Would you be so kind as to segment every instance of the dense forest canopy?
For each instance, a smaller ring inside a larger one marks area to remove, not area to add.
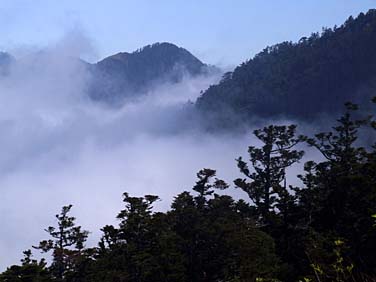
[[[276,117],[281,116],[290,118],[311,119],[322,113],[340,113],[340,105],[347,101],[351,101],[362,104],[374,95],[376,88],[376,31],[376,10],[370,10],[366,14],[362,13],[356,18],[350,17],[342,26],[331,28],[323,28],[321,33],[314,33],[310,36],[301,38],[297,43],[285,42],[266,48],[253,58],[237,67],[233,72],[226,73],[220,83],[212,86],[198,98],[196,105],[200,112],[207,116],[220,126],[231,126],[249,120],[254,116],[269,117]]]

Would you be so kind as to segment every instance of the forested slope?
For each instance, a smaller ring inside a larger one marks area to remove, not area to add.
[[[322,113],[333,113],[338,112],[343,102],[350,101],[362,103],[374,95],[376,88],[376,10],[371,10],[365,14],[361,14],[355,19],[351,17],[341,26],[332,28],[324,28],[321,33],[315,33],[301,39],[297,43],[285,42],[266,48],[253,58],[237,67],[234,71],[226,74],[218,85],[213,85],[198,98],[196,105],[200,112],[211,118],[220,125],[231,125],[235,123],[247,121],[253,117],[276,117],[280,116],[304,119],[311,119]]]

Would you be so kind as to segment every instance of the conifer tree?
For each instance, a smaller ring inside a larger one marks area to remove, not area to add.
[[[7,270],[0,274],[0,282],[51,282],[52,278],[48,269],[46,261],[43,258],[39,261],[32,258],[32,254],[31,250],[27,250],[23,252],[24,257],[21,261],[21,265],[14,265],[7,268]]]
[[[50,269],[58,281],[64,281],[68,273],[75,270],[76,263],[82,254],[84,248],[84,244],[88,236],[88,231],[82,230],[81,227],[75,224],[75,217],[70,216],[68,215],[72,207],[72,205],[62,207],[61,213],[56,215],[57,223],[57,227],[49,226],[45,231],[50,235],[51,239],[41,241],[38,246],[33,247],[45,253],[52,251],[53,261]]]
[[[284,126],[275,126],[271,125],[262,129],[255,130],[254,133],[258,140],[262,142],[262,147],[249,146],[248,150],[251,168],[240,156],[237,160],[237,164],[241,172],[246,178],[239,178],[234,181],[235,185],[247,193],[249,197],[254,203],[257,206],[262,222],[267,223],[270,213],[274,208],[276,204],[279,200],[281,204],[289,202],[286,199],[289,194],[286,179],[286,169],[301,159],[304,153],[293,148],[304,139],[300,136],[296,136],[296,125]]]

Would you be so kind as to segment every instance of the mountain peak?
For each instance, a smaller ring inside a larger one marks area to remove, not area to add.
[[[127,58],[130,54],[131,53],[123,52],[119,52],[119,53],[112,55],[102,60],[102,61],[105,60],[109,59],[114,60],[123,61],[127,59]]]
[[[165,42],[160,42],[145,46],[131,53],[125,52],[121,52],[103,59],[94,65],[94,73],[93,85],[90,90],[90,95],[97,100],[104,100],[107,102],[117,102],[136,95],[140,93],[145,93],[158,81],[175,83],[181,81],[185,75],[194,76],[206,73],[208,70],[208,66],[202,62],[188,51],[171,43]]]
[[[186,50],[183,48],[179,47],[176,45],[172,43],[166,42],[155,42],[157,43],[150,44],[143,47],[135,51],[134,53],[142,52],[147,50],[150,49],[166,48],[175,49],[179,49]]]

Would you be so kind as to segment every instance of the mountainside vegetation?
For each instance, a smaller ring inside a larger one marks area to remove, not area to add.
[[[76,224],[76,219],[69,215],[72,205],[63,207],[60,214],[56,215],[56,225],[46,228],[47,238],[33,248],[44,253],[51,253],[52,260],[39,260],[33,259],[31,250],[26,250],[20,264],[11,266],[0,275],[0,282],[55,282],[82,281],[167,282],[212,282],[297,281],[333,282],[376,281],[376,145],[367,148],[359,145],[359,131],[375,131],[376,121],[366,115],[362,119],[357,105],[348,103],[344,114],[338,119],[331,132],[319,133],[310,137],[299,135],[296,125],[272,125],[253,131],[261,146],[249,146],[247,159],[239,157],[236,162],[242,176],[231,185],[216,177],[216,170],[206,168],[197,173],[198,179],[191,192],[185,191],[175,197],[169,210],[165,212],[153,212],[153,204],[159,200],[158,196],[132,197],[127,192],[123,194],[124,208],[117,214],[118,226],[108,225],[101,228],[102,236],[97,246],[89,248],[84,245],[89,233]],[[321,156],[321,161],[305,161],[303,174],[297,176],[302,182],[297,186],[290,185],[286,176],[291,166],[301,162],[304,154],[304,146],[314,148]],[[235,200],[226,192],[236,188],[244,191],[244,199]]]
[[[340,104],[351,101],[362,104],[373,96],[376,90],[376,27],[376,10],[370,10],[366,14],[362,13],[356,18],[350,17],[342,26],[331,28],[323,28],[321,33],[316,32],[307,37],[303,37],[297,43],[285,42],[266,48],[251,59],[243,63],[232,72],[226,73],[220,83],[212,86],[197,99],[196,108],[219,126],[233,126],[238,123],[249,121],[253,117],[284,117],[311,120],[322,114],[331,114],[340,112]]]

